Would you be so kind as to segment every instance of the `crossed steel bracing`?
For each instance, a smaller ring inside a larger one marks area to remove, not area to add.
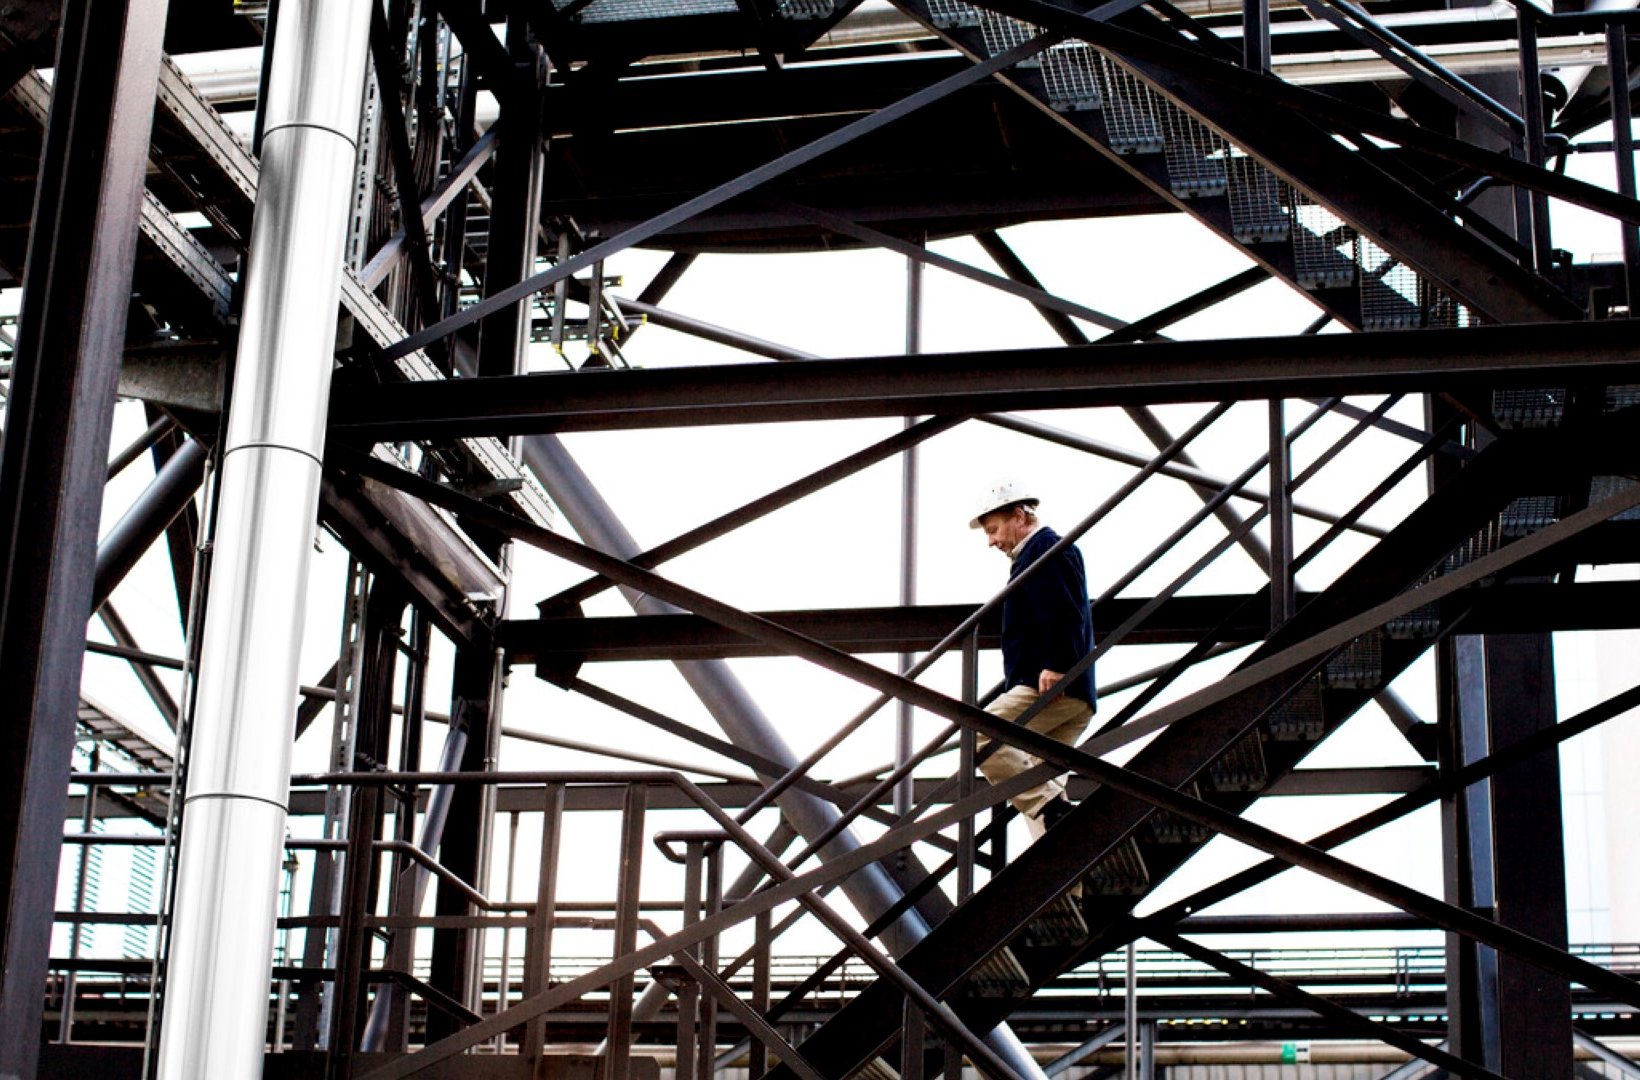
[[[875,7],[825,0],[383,0],[374,14],[319,520],[353,556],[337,663],[294,694],[294,734],[331,721],[329,771],[293,778],[290,812],[321,825],[289,843],[266,1037],[289,1075],[407,1077],[427,1070],[646,1076],[660,1059],[683,1080],[742,1063],[756,1076],[1059,1075],[1158,1074],[1176,1041],[1301,1038],[1383,1048],[1458,1076],[1572,1076],[1576,1058],[1621,1070],[1640,996],[1631,947],[1568,948],[1556,747],[1640,705],[1639,687],[1556,723],[1549,632],[1640,626],[1634,584],[1577,582],[1579,565],[1635,561],[1640,373],[1629,316],[1640,280],[1627,35],[1640,15],[1502,3],[1458,17],[1435,5],[1246,0],[1240,11],[1164,0],[900,0]],[[91,909],[88,853],[126,846],[171,863],[187,757],[80,691],[84,653],[127,661],[158,714],[184,745],[194,671],[213,523],[199,492],[216,456],[261,163],[223,116],[255,106],[266,70],[186,76],[191,55],[277,41],[279,2],[211,8],[69,0],[0,10],[0,268],[22,311],[0,325],[0,500],[10,537],[0,618],[0,692],[14,750],[0,765],[1,1006],[0,1039],[0,1075],[82,1075],[111,1040],[139,1059],[165,1018],[165,918]],[[891,458],[904,461],[909,521],[920,445],[983,422],[1126,466],[1128,479],[1063,522],[1066,545],[1093,533],[1147,483],[1183,482],[1201,505],[1092,602],[1099,643],[1079,669],[1126,645],[1187,645],[1176,661],[1103,686],[1109,704],[1082,746],[1068,748],[986,714],[977,655],[996,646],[1001,601],[918,606],[909,539],[897,607],[749,612],[669,578],[666,563]],[[903,430],[645,550],[556,437],[566,432],[904,416]],[[912,265],[904,354],[836,360],[666,308],[666,296],[700,254],[880,247]],[[1248,258],[1247,270],[1131,322],[1047,289],[999,231],[1024,221],[1184,212]],[[922,355],[921,274],[932,267],[1029,303],[1064,347]],[[797,656],[879,695],[804,756],[790,749],[724,661],[741,656]],[[501,687],[527,671],[711,754],[709,764],[506,726]],[[1444,930],[1435,970],[1324,970],[1209,945],[1215,933]],[[1197,914],[1294,866],[1347,886],[1398,914],[1227,921]],[[1340,858],[1335,849],[1433,804],[1441,807],[1444,895],[1435,897]],[[1171,339],[1174,326],[1273,278],[1319,309],[1307,333],[1216,341]],[[159,544],[169,556],[185,655],[146,651],[116,610],[121,580]],[[856,777],[823,777],[816,766],[892,700],[946,722],[936,738]],[[1310,751],[1371,702],[1384,710],[1424,764],[1391,769],[1298,769]],[[1304,843],[1242,816],[1260,798],[1349,792],[1394,796],[1371,812]],[[637,700],[598,672],[610,661],[673,662],[723,732],[710,734]],[[611,900],[568,899],[566,855],[589,811],[620,813]],[[1140,917],[1135,910],[1216,836],[1258,849],[1266,861]],[[1197,441],[1241,402],[1269,401],[1268,445],[1236,476],[1201,463]],[[1063,771],[1079,806],[1038,844],[1008,851],[1008,796]],[[1367,434],[1398,449],[1348,511],[1323,508],[1304,485]],[[767,361],[644,370],[624,352],[648,321]],[[1618,261],[1578,264],[1553,247],[1550,199],[1610,218],[1622,243]],[[512,545],[544,551],[589,575],[551,597],[507,595]],[[518,772],[500,760],[504,738],[606,756],[621,772]],[[1136,451],[1063,426],[1051,410],[1119,406],[1151,445]],[[83,955],[83,933],[99,924],[154,928],[152,954],[113,961]],[[1267,572],[1259,592],[1207,595],[1191,584],[1239,548]],[[102,485],[149,457],[155,479],[111,530],[99,532]],[[997,788],[974,778],[984,740],[1020,745],[1046,764]],[[637,294],[616,293],[605,262],[640,244],[672,253]],[[1420,718],[1389,685],[1428,654],[1438,673],[1438,715]],[[781,935],[805,919],[832,932],[838,953],[781,969]],[[148,430],[111,454],[107,430],[116,395],[145,402]],[[1346,535],[1365,553],[1312,593],[1296,577]],[[1130,587],[1192,535],[1207,549],[1150,596]],[[1615,154],[1613,188],[1569,179],[1564,163],[1582,151]],[[426,676],[436,636],[457,650],[448,712]],[[1392,525],[1373,512],[1410,477],[1428,481],[1424,501]],[[580,605],[616,586],[634,603],[632,617],[587,618]],[[1198,664],[1243,649],[1234,668],[1202,690],[1179,692]],[[945,653],[963,662],[957,696],[918,680]],[[994,270],[926,247],[954,235],[975,237]],[[604,956],[570,965],[565,935],[602,934]],[[1113,987],[1123,950],[1145,940],[1168,950],[1135,967]],[[645,857],[680,864],[684,886],[658,893]],[[1199,404],[1187,430],[1169,429],[1153,406]],[[53,911],[61,862],[76,882],[73,911]],[[649,812],[689,810],[691,828],[656,832]],[[484,888],[504,829],[507,888]],[[53,923],[70,926],[71,955],[51,952]],[[1295,543],[1296,518],[1325,526],[1307,547]],[[1422,394],[1422,426],[1389,415]],[[1295,470],[1293,445],[1334,436]],[[541,835],[519,866],[520,820]],[[532,343],[563,369],[530,371]],[[86,644],[92,612],[112,641]],[[860,657],[902,654],[893,672]]]

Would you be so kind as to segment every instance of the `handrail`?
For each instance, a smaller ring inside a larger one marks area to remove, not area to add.
[[[1398,398],[1389,396],[1371,413],[1358,419],[1356,424],[1315,461],[1296,477],[1291,486],[1294,490],[1315,475],[1343,449],[1371,426],[1374,420],[1388,410]],[[1237,539],[1237,534],[1251,529],[1269,508],[1265,507],[1263,511],[1256,512],[1235,532],[1231,533],[1211,551],[1174,581],[1165,592],[1169,596],[1202,569],[1222,550]],[[1358,518],[1386,492],[1375,489],[1367,499],[1353,508],[1305,553],[1306,560],[1348,529],[1352,521]],[[1080,669],[1084,670],[1134,626],[1147,612],[1142,612],[1113,635],[1109,635],[1062,680],[1062,686]],[[876,792],[890,788],[919,763],[936,752],[927,746],[903,765],[889,772],[872,790]],[[912,820],[928,806],[949,793],[955,778],[949,778],[922,799],[901,821]],[[1288,434],[1288,442],[1292,441],[1338,403],[1338,399],[1332,399],[1318,407],[1307,419]],[[1095,732],[1095,737],[1119,726],[1125,719],[1125,715],[1119,715],[1116,720]],[[935,745],[944,744],[958,725],[951,725],[934,740]],[[1444,434],[1444,427],[1441,432],[1435,433],[1425,445],[1433,447]],[[787,918],[776,931],[775,937],[794,923],[795,919]],[[930,877],[941,877],[956,865],[953,861]],[[1256,469],[1238,479],[1240,483],[1247,483]],[[810,852],[805,851],[791,861],[793,866]],[[1205,506],[1200,521],[1212,509]],[[818,844],[810,844],[811,848],[818,849]],[[1296,559],[1294,567],[1302,564]],[[1051,694],[1043,696],[1051,699]]]
[[[1443,444],[1456,424],[1456,420],[1449,420],[1432,433],[1395,469],[1372,491],[1363,496],[1338,524],[1330,528],[1292,561],[1294,574],[1347,529],[1347,523],[1359,517],[1380,500],[1415,468],[1421,464]],[[1102,729],[1101,733],[1121,727],[1184,673],[1205,657],[1210,649],[1219,644],[1218,634],[1224,629],[1222,623],[1175,661],[1168,671],[1155,680]]]
[[[1229,403],[1221,403],[1212,408],[1081,521],[1060,538],[1043,556],[1005,584],[1002,589],[963,620],[904,674],[907,679],[915,679],[976,627],[984,616],[998,607],[1009,596],[1050,562],[1052,556],[1066,549],[1119,505],[1168,462],[1184,451],[1190,443],[1229,410]],[[768,788],[741,813],[742,821],[767,804],[781,792],[862,725],[892,698],[887,694],[879,694],[875,700]],[[808,847],[817,850],[821,845],[811,842]]]

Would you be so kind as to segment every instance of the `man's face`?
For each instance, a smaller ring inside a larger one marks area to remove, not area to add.
[[[994,511],[983,516],[980,521],[989,546],[997,549],[1005,555],[1011,556],[1016,548],[1024,539],[1032,524],[1021,507],[1015,506],[1003,511]]]

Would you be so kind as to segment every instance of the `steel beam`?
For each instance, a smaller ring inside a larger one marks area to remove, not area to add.
[[[1266,275],[1266,270],[1256,267],[1131,323],[1117,325],[1099,340],[1106,344],[1141,341],[1159,338],[1161,330],[1175,322],[1238,293]],[[975,239],[1011,281],[1036,289],[1041,289],[1041,282],[1005,241],[995,231],[978,234]],[[1128,417],[1158,451],[1172,442],[1172,435],[1153,411],[1140,405],[1129,405],[1126,410]],[[1067,346],[1087,345],[1091,341],[1080,327],[1062,312],[1037,302],[1035,309]],[[1241,535],[1240,545],[1256,563],[1266,563],[1269,556],[1262,542],[1249,531]],[[1243,521],[1233,508],[1221,505],[1214,514],[1228,532],[1236,533]],[[1176,459],[1177,466],[1189,469],[1196,465],[1187,452],[1181,452]],[[989,416],[987,420],[1009,426],[1018,419]],[[1205,501],[1211,497],[1210,493],[1197,489],[1197,495]]]
[[[559,671],[577,662],[703,659],[776,655],[775,649],[690,614],[677,613],[610,617],[552,616],[501,623],[497,636],[511,663],[537,663]],[[1563,586],[1524,582],[1502,582],[1459,594],[1444,605],[1453,613],[1466,610],[1464,626],[1474,632],[1518,632],[1535,626],[1549,631],[1640,628],[1640,582],[1603,582]],[[862,655],[927,650],[976,610],[977,605],[930,605],[907,607],[818,609],[762,612],[761,617],[842,650]],[[1173,644],[1194,642],[1217,627],[1224,642],[1240,644],[1263,639],[1268,620],[1241,608],[1250,598],[1240,594],[1174,596],[1123,641],[1130,644]],[[1117,626],[1148,603],[1145,597],[1117,597],[1099,606],[1095,615],[1099,626]],[[993,613],[981,619],[978,628],[980,648],[999,648],[1000,616]],[[1315,594],[1299,593],[1296,606],[1303,607]]]
[[[873,666],[859,662],[698,593],[405,473],[392,481],[448,508],[458,507],[531,544],[772,643],[866,685],[906,699],[994,739],[1018,745],[1046,762],[1017,780],[1022,782],[1063,769],[1078,772],[1148,809],[1162,808],[1439,923],[1523,956],[1546,969],[1627,1000],[1640,997],[1640,985],[1536,941],[1287,838],[1142,775],[1109,764],[1094,755],[1106,749],[1095,739],[1079,750],[1069,748]],[[1442,591],[1439,585],[1416,588],[1244,669],[1236,676],[1153,715],[1152,719],[1177,721],[1211,707],[1350,641],[1365,629],[1412,610]],[[1512,551],[1491,554],[1448,576],[1448,590],[1497,571],[1526,554],[1546,547],[1640,501],[1640,492],[1632,492],[1598,504],[1513,545]],[[1039,842],[1008,870],[1011,883],[1034,894],[1046,883],[1033,880],[1024,864],[1052,857],[1057,844]],[[947,957],[936,963],[935,993],[949,989],[950,964],[962,964],[961,957]],[[1069,875],[1064,886],[1073,883],[1086,866],[1080,861],[1054,870]],[[384,471],[361,457],[359,466],[379,477]],[[1432,539],[1414,526],[1410,536],[1427,545]],[[1494,457],[1493,468],[1500,470],[1514,458]],[[1034,902],[1026,896],[1010,898],[1008,905]],[[1134,729],[1154,730],[1153,725],[1135,724]],[[1373,574],[1356,572],[1357,583]],[[1097,857],[1098,852],[1084,852],[1082,859]],[[1006,786],[987,794],[1007,794]]]
[[[1629,70],[1627,29],[1614,22],[1606,27],[1608,68],[1613,89],[1611,94],[1617,193],[1632,200],[1636,194],[1635,148],[1632,131],[1632,114],[1630,94],[1615,89],[1620,86],[1627,87]],[[1640,231],[1632,220],[1619,225],[1629,311],[1632,318],[1640,298]]]
[[[625,554],[635,553],[638,546],[560,441],[553,439],[530,439],[524,444],[524,458],[558,501],[558,505],[579,534],[592,540],[600,549]],[[681,663],[677,669],[733,743],[788,768],[798,759],[742,685],[718,660]],[[838,818],[837,808],[806,792],[788,792],[780,801],[781,810],[801,833],[810,837],[826,832]],[[893,904],[900,892],[884,871],[874,869],[850,885],[855,903],[872,914]],[[903,951],[926,930],[922,916],[912,913],[886,937],[891,952]],[[676,609],[641,590],[627,597],[640,614],[669,614]],[[843,836],[833,843],[828,857],[847,852],[855,843],[852,836]]]
[[[414,158],[401,96],[402,40],[396,45],[380,3],[371,3],[370,50],[398,205],[402,240],[399,248],[407,252],[410,261],[412,302],[408,306],[409,310],[419,313],[422,325],[436,321],[440,313],[435,272],[432,264],[426,224],[422,215]],[[423,128],[421,138],[435,138],[437,133]]]
[[[1640,360],[1632,350],[1632,329],[1621,320],[1573,326],[1552,324],[1500,327],[1034,349],[832,360],[821,363],[711,365],[670,369],[569,372],[375,386],[368,395],[341,394],[332,404],[333,431],[346,437],[388,441],[486,434],[536,433],[930,414],[939,415],[1120,405],[1538,386],[1547,378],[1609,384],[1640,381]]]
[[[543,164],[542,146],[538,132],[546,64],[538,47],[528,40],[527,26],[521,15],[513,14],[507,20],[506,39],[507,65],[502,124],[504,138],[495,155],[490,216],[483,276],[483,293],[487,300],[507,291],[535,269],[538,233],[537,220]],[[528,304],[498,306],[478,324],[477,364],[480,375],[510,374],[523,370],[530,318]]]
[[[838,148],[861,138],[1047,48],[1053,38],[1042,34],[987,61],[935,83],[887,107],[817,139],[743,175],[719,185],[562,262],[387,348],[382,358],[395,359],[423,347],[602,261],[606,257],[641,243],[694,216],[755,189]]]
[[[1319,997],[1286,980],[1269,975],[1220,952],[1205,947],[1175,933],[1160,933],[1154,936],[1159,943],[1285,1000],[1294,1002],[1329,1020],[1344,1032],[1388,1043],[1460,1076],[1481,1078],[1485,1080],[1504,1080],[1500,1074],[1462,1059],[1438,1047],[1432,1047],[1386,1023],[1365,1017],[1346,1007]]]
[[[1559,757],[1544,755],[1501,772],[1491,780],[1492,883],[1495,918],[1500,923],[1563,949],[1567,945],[1566,888]],[[1571,1000],[1569,984],[1506,954],[1499,954],[1497,966],[1501,1072],[1511,1076],[1528,1074],[1548,1080],[1570,1080],[1572,1057]],[[1554,726],[1556,720],[1555,681],[1550,635],[1541,633],[1484,637],[1485,716],[1492,745],[1505,745]]]
[[[1499,182],[1514,183],[1622,220],[1640,223],[1640,202],[1588,183],[1580,182],[1505,154],[1486,150],[1467,142],[1317,90],[1266,77],[1156,35],[1101,21],[1072,7],[1066,0],[987,0],[983,6],[1082,39],[1099,48],[1188,76],[1204,90],[1218,95],[1226,107],[1238,106],[1282,116],[1306,117],[1341,133],[1373,135],[1406,149],[1416,150],[1496,178]],[[1582,19],[1592,21],[1591,32],[1605,32],[1607,20],[1620,14],[1603,10],[1597,15],[1552,17],[1555,27],[1570,30]]]
[[[494,652],[471,646],[457,650],[452,679],[452,722],[465,734],[459,771],[480,773],[493,766],[489,752],[494,728],[499,726],[492,714],[497,678]],[[453,786],[439,849],[440,862],[464,881],[483,881],[479,870],[488,864],[480,848],[487,831],[483,820],[484,792],[476,786]],[[474,934],[467,931],[443,929],[434,933],[429,982],[458,1001],[469,1002],[471,985],[478,976]],[[441,877],[436,890],[435,911],[440,915],[470,915],[470,899]],[[452,1018],[428,1016],[428,1041],[459,1029],[461,1025]]]
[[[37,1067],[64,805],[64,783],[71,761],[103,483],[108,465],[110,428],[122,354],[167,5],[160,0],[118,0],[104,4],[65,0],[53,94],[42,153],[0,454],[0,510],[6,555],[0,585],[0,704],[11,750],[0,757],[0,1028],[0,1076],[32,1078]]]
[[[94,572],[92,608],[99,607],[141,558],[192,501],[204,478],[207,451],[199,440],[188,440],[159,470],[149,487],[144,491],[99,544]]]

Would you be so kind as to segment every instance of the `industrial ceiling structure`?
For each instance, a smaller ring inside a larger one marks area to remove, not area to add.
[[[1640,705],[1640,685],[1572,716],[1557,716],[1551,633],[1640,627],[1633,584],[1580,580],[1580,567],[1640,562],[1640,357],[1630,318],[1640,281],[1628,39],[1640,16],[1623,2],[1449,6],[1419,0],[273,0],[259,4],[0,0],[0,283],[19,313],[0,327],[0,506],[8,539],[0,597],[0,917],[0,1077],[676,1077],[888,1077],[1189,1076],[1190,1063],[1352,1066],[1351,1076],[1640,1076],[1622,1051],[1640,1034],[1640,951],[1568,944],[1559,747]],[[1175,660],[1103,688],[1129,693],[1072,749],[987,714],[979,654],[997,646],[1001,594],[962,604],[751,612],[668,577],[666,563],[857,474],[950,430],[984,422],[1123,462],[1130,479],[1067,513],[1065,544],[1088,536],[1150,481],[1183,481],[1200,504],[1093,605],[1099,641],[1083,668],[1123,647],[1170,644]],[[906,417],[903,430],[658,545],[641,547],[563,445],[563,433]],[[912,266],[904,354],[829,360],[664,306],[700,256],[884,248]],[[1131,322],[1049,291],[1001,231],[1022,223],[1185,214],[1246,257],[1246,271]],[[622,771],[510,771],[500,752],[506,677],[545,679],[732,763],[715,781],[632,746],[603,747]],[[1030,303],[1064,345],[923,355],[917,282],[930,265]],[[725,660],[794,656],[881,695],[804,756],[792,751]],[[1036,844],[1008,849],[1009,787],[975,780],[987,740],[1015,744],[1072,776],[1078,808]],[[1442,896],[1364,868],[1334,850],[1432,805],[1441,811]],[[1304,334],[1185,341],[1169,329],[1270,279],[1290,285],[1317,313]],[[1347,887],[1390,913],[1305,918],[1197,914],[1294,866]],[[947,725],[875,773],[839,780],[816,763],[892,702]],[[1385,710],[1422,764],[1396,770],[1298,768],[1315,747],[1368,706]],[[116,612],[119,583],[154,548],[170,566],[184,655],[156,654]],[[1307,843],[1257,822],[1259,800],[1295,791],[1394,795]],[[668,717],[591,674],[609,661],[675,665],[720,732]],[[172,751],[131,729],[80,677],[87,650],[126,661],[175,735]],[[1227,414],[1267,404],[1269,441],[1240,477],[1215,477],[1191,451]],[[1318,510],[1302,486],[1359,438],[1393,447],[1346,513]],[[343,625],[314,626],[303,605],[316,522],[351,555]],[[1259,851],[1261,862],[1160,907],[1144,900],[1220,835]],[[639,368],[624,351],[648,323],[741,351],[743,362]],[[107,851],[123,851],[153,884],[146,910],[93,910],[87,890]],[[1622,238],[1612,261],[1578,261],[1555,245],[1551,204],[1604,217]],[[1139,455],[1051,425],[1056,410],[1119,408],[1152,445]],[[551,596],[510,595],[514,552],[538,549],[588,576]],[[1293,949],[1295,931],[1443,931],[1444,946]],[[1249,555],[1264,569],[1259,589],[1213,595],[1190,586],[1217,561]],[[604,264],[637,246],[666,254],[661,270],[632,296],[616,295]],[[1140,596],[1127,587],[1193,533],[1212,544],[1166,587]],[[147,458],[153,481],[110,529],[99,527],[106,483]],[[587,900],[577,829],[600,814],[611,871]],[[1437,707],[1421,717],[1388,687],[1415,663],[1434,664]],[[797,923],[824,928],[837,953],[796,965],[778,942]],[[1296,583],[1342,537],[1369,541],[1318,589]],[[292,742],[328,728],[329,769],[292,777]],[[142,401],[149,428],[130,446],[110,446],[116,401]],[[122,926],[139,947],[113,959],[82,947],[91,925]],[[521,819],[540,842],[499,895],[494,852],[516,853]],[[1575,180],[1566,163],[1582,153],[1614,156],[1614,185]],[[343,643],[328,673],[298,669],[305,634]],[[1422,501],[1384,528],[1371,513],[1410,477]],[[962,659],[958,695],[918,678],[943,655]],[[1292,445],[1326,419],[1340,435],[1299,467]],[[926,245],[971,236],[993,265],[968,265]],[[635,614],[592,617],[585,602],[618,586]],[[1186,694],[1197,666],[1238,649],[1233,670]],[[577,967],[558,942],[594,934],[604,955]],[[433,644],[455,651],[449,686],[428,685]],[[1267,936],[1252,952],[1215,945],[1230,933]]]

